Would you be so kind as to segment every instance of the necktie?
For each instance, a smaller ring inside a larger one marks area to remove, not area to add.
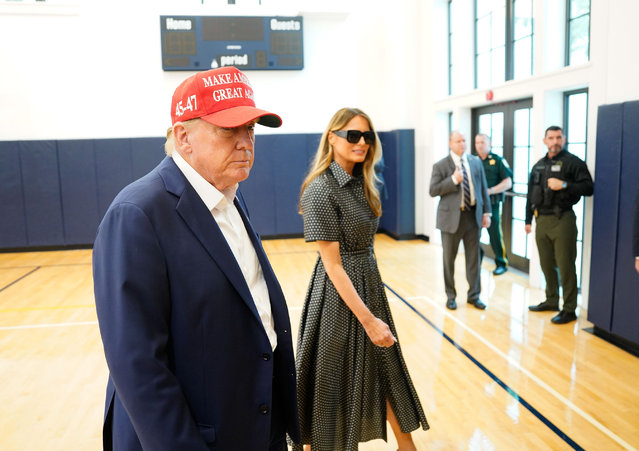
[[[461,162],[461,167],[463,178],[462,182],[463,194],[463,206],[464,210],[469,209],[471,205],[471,199],[469,182],[468,178],[468,174],[465,167],[463,159]]]

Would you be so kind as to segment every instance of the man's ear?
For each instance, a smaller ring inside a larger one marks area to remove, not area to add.
[[[189,138],[189,134],[187,129],[183,123],[177,122],[173,127],[173,133],[175,142],[175,146],[179,151],[184,152],[189,152],[190,150]]]

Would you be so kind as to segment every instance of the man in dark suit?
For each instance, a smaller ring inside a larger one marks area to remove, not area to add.
[[[440,196],[437,213],[436,226],[441,230],[445,287],[447,298],[446,307],[452,310],[457,309],[454,276],[454,265],[460,241],[464,243],[466,267],[466,276],[469,286],[466,301],[479,309],[485,309],[486,305],[479,299],[481,289],[479,265],[479,240],[481,228],[490,226],[491,207],[486,179],[480,159],[466,153],[466,142],[464,137],[459,131],[453,131],[450,135],[449,142],[450,154],[433,165],[429,192],[432,197]]]
[[[299,438],[294,361],[289,318],[284,296],[247,214],[237,187],[249,174],[253,163],[255,123],[277,128],[282,122],[277,115],[255,108],[253,92],[245,75],[231,66],[195,74],[184,81],[174,92],[172,103],[172,125],[167,134],[167,157],[150,173],[123,189],[111,204],[99,228],[93,254],[95,298],[101,335],[109,371],[103,437],[104,449],[129,450],[286,450],[286,432],[295,440]]]

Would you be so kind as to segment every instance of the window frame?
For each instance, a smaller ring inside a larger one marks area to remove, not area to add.
[[[522,38],[515,40],[515,28],[514,24],[515,18],[515,2],[518,0],[504,0],[505,4],[504,45],[504,82],[514,80],[515,70],[515,59],[514,50],[516,42],[519,42]],[[474,88],[479,89],[489,87],[497,84],[493,81],[492,64],[491,65],[491,80],[488,86],[479,86],[478,67],[478,37],[478,5],[478,0],[474,0],[474,57]],[[531,18],[532,24],[530,38],[530,76],[534,75],[534,54],[535,38],[534,17],[531,10]],[[491,57],[495,49],[491,48],[490,53]],[[534,8],[534,2],[531,2],[531,8]]]
[[[566,140],[565,148],[568,148],[570,143],[568,140],[569,133],[570,115],[570,96],[581,94],[586,94],[586,114],[585,135],[583,144],[585,145],[584,152],[584,162],[587,161],[588,139],[588,106],[590,101],[589,94],[589,90],[587,87],[563,92],[563,130]],[[583,237],[585,221],[585,199],[582,205],[583,210],[581,214],[582,223],[577,225],[581,233],[581,238],[577,237],[577,242],[578,254],[580,257],[577,275],[578,289],[581,290],[581,288],[583,277],[583,258],[584,236]]]
[[[576,20],[588,16],[588,34],[587,57],[587,61],[590,62],[590,52],[591,42],[590,38],[591,32],[591,20],[592,0],[588,0],[588,12],[573,18],[571,16],[571,4],[572,0],[566,0],[566,15],[565,38],[565,66],[571,66],[571,58],[572,54],[570,50],[571,48],[571,25]]]

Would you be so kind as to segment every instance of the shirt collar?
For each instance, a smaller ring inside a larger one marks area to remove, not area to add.
[[[334,160],[330,163],[330,168],[340,187],[342,187],[355,178],[350,175]]]
[[[468,166],[467,152],[463,153],[462,157],[458,156],[455,152],[449,151],[450,155],[455,165],[458,166],[462,160],[463,160],[466,166]]]
[[[226,208],[226,206],[233,203],[238,186],[238,183],[223,191],[220,191],[202,177],[189,163],[185,161],[177,151],[172,153],[172,157],[178,167],[195,190],[206,206],[211,211],[216,208],[220,210]]]

